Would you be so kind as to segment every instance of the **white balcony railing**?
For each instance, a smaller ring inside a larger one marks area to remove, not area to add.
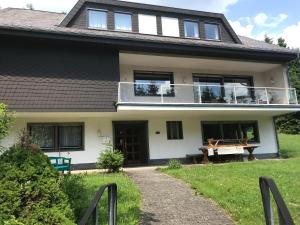
[[[152,104],[219,104],[264,105],[294,105],[298,104],[296,90],[293,88],[259,87],[238,86],[204,85],[182,84],[170,84],[170,85],[154,83],[142,83],[120,82],[118,92],[118,103]]]

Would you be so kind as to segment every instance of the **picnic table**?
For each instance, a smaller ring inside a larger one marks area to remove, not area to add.
[[[222,140],[217,140],[209,139],[208,142],[209,143],[208,146],[204,146],[199,148],[200,152],[201,150],[203,154],[203,158],[202,163],[206,164],[209,163],[209,157],[208,159],[209,153],[209,151],[212,150],[213,152],[218,154],[218,149],[235,148],[243,148],[243,149],[248,151],[249,153],[248,160],[251,161],[255,160],[256,158],[254,154],[253,153],[255,149],[259,147],[258,145],[249,144],[248,145],[247,140],[240,141],[242,142],[238,144],[220,144],[218,143]],[[223,151],[222,155],[227,153]],[[230,150],[228,154],[231,154]]]

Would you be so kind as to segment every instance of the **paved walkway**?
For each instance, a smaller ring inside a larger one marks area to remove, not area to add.
[[[153,169],[133,169],[126,172],[135,182],[139,187],[143,197],[143,215],[141,225],[154,225],[158,224],[167,225],[197,225],[201,224],[206,225],[230,225],[234,224],[233,222],[223,209],[218,206],[213,202],[200,196],[196,196],[194,192],[186,184],[181,181],[156,171]]]

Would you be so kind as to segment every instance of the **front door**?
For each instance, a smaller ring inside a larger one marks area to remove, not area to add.
[[[147,122],[114,122],[114,138],[115,148],[119,150],[124,154],[125,160],[125,165],[138,165],[147,163],[147,154],[148,150],[147,145],[148,147],[147,138]]]

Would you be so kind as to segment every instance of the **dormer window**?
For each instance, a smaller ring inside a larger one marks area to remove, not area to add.
[[[116,13],[114,14],[115,18],[115,30],[124,31],[132,31],[132,18],[131,14],[125,13]]]
[[[219,25],[217,24],[209,23],[205,23],[205,39],[208,40],[220,40],[220,36]]]
[[[140,14],[138,15],[139,31],[140,33],[147,34],[157,35],[157,25],[156,16],[154,15],[150,15]]]
[[[106,11],[90,9],[88,11],[88,26],[89,28],[102,29],[107,29],[107,13]]]
[[[192,21],[184,21],[184,27],[185,37],[190,38],[199,38],[199,27],[198,22]]]
[[[177,18],[166,17],[162,17],[161,19],[162,23],[162,34],[165,36],[179,37],[179,23]]]

